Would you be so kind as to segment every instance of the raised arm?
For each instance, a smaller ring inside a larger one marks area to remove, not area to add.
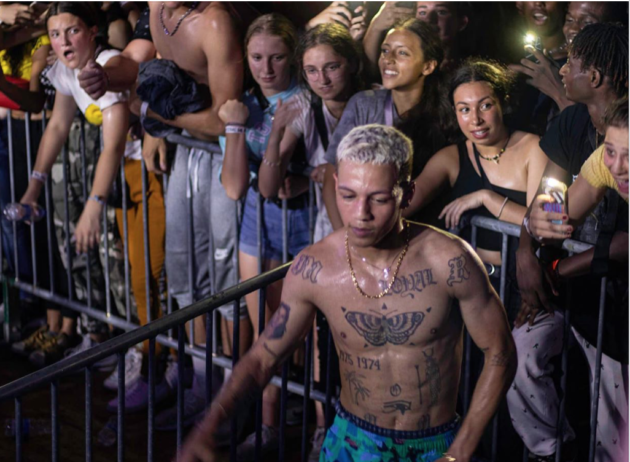
[[[224,103],[230,99],[239,99],[242,93],[243,71],[243,56],[241,42],[236,24],[227,12],[218,11],[211,17],[206,19],[205,34],[203,49],[207,60],[208,82],[212,99],[211,107],[198,112],[182,114],[171,120],[165,120],[149,109],[146,116],[179,128],[185,129],[198,139],[214,140],[225,132],[225,126],[218,114],[219,110]]]
[[[258,183],[261,194],[264,198],[276,197],[283,184],[288,165],[295,150],[299,137],[288,127],[292,121],[298,114],[298,109],[292,100],[285,102],[279,100],[277,105],[267,146],[264,155],[263,161],[260,166]]]
[[[43,173],[49,174],[58,155],[69,134],[70,128],[76,112],[77,107],[72,96],[66,96],[57,91],[52,115],[40,142],[36,160],[33,170]],[[28,187],[20,202],[28,204],[36,203],[43,187],[43,183],[38,180],[30,179]]]
[[[459,461],[469,461],[480,440],[485,428],[494,414],[513,380],[517,365],[516,350],[507,320],[505,310],[490,283],[481,262],[469,245],[461,241],[461,250],[453,254],[449,262],[450,276],[447,280],[450,290],[451,296],[458,299],[462,316],[467,329],[475,343],[484,353],[484,366],[474,390],[469,410],[455,439],[447,452]]]
[[[188,439],[182,452],[181,462],[204,461],[214,460],[213,451],[218,441],[224,436],[220,431],[221,424],[228,421],[240,409],[248,407],[268,383],[277,369],[300,343],[312,327],[316,311],[315,307],[309,300],[313,285],[310,280],[303,279],[301,274],[293,274],[293,266],[285,278],[280,306],[267,325],[264,332],[248,352],[237,364],[230,377],[214,400],[202,423]],[[294,261],[300,262],[301,253]]]

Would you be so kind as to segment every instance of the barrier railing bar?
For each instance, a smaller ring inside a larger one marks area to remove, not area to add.
[[[48,177],[44,185],[45,195],[46,221],[47,235],[47,243],[49,279],[49,285],[50,291],[53,295],[55,292],[55,276],[54,267],[53,244],[53,218],[54,212],[52,204],[51,181]]]
[[[193,185],[190,184],[190,178],[187,178],[187,221],[188,225],[187,230],[188,264],[188,283],[189,297],[191,301],[195,301],[194,280],[194,274],[195,256],[194,252],[193,207]],[[194,320],[190,322],[189,333],[189,343],[192,347],[194,344]],[[191,157],[189,156],[188,161],[189,171],[190,173],[190,167]]]
[[[68,298],[70,302],[73,298],[72,288],[73,286],[72,271],[72,252],[70,244],[69,205],[68,180],[68,147],[66,143],[62,150],[62,167],[63,177],[64,199],[64,231],[65,236],[64,236],[66,255],[66,269],[68,289]]]
[[[130,273],[129,250],[128,214],[128,206],[126,198],[126,194],[124,194],[122,204],[123,237],[124,270],[125,288],[125,306],[126,320],[131,323],[131,312],[130,308],[131,304],[130,293]],[[122,191],[126,191],[125,155],[121,158],[120,178]]]
[[[51,433],[52,444],[51,451],[52,462],[57,462],[59,459],[59,430],[58,407],[58,379],[54,379],[50,384],[51,400],[51,420],[52,424]]]
[[[308,427],[309,407],[311,384],[311,372],[313,349],[313,329],[310,329],[306,342],[304,368],[304,388],[305,390],[303,398],[302,446],[301,449],[301,462],[307,462],[308,458]]]
[[[571,334],[570,316],[571,312],[569,308],[564,311],[563,340],[563,345],[561,363],[561,370],[562,372],[560,385],[561,393],[557,418],[556,453],[556,462],[562,462],[562,449],[565,426],[566,391],[568,376],[568,351],[569,337]],[[569,286],[567,297],[567,301],[566,306],[570,308],[572,305],[573,292]]]
[[[143,236],[144,260],[145,282],[145,293],[147,317],[147,322],[152,322],[152,311],[150,282],[152,276],[150,264],[150,239],[148,226],[148,211],[147,188],[148,175],[144,158],[142,158],[141,161],[142,195],[142,206]]]
[[[176,436],[176,443],[178,459],[183,440],[183,429],[184,407],[184,362],[185,334],[185,324],[183,323],[178,325],[178,345],[177,350],[178,372],[177,397],[177,420],[176,424],[177,428]]]
[[[601,377],[603,337],[604,331],[605,307],[607,277],[601,277],[599,308],[597,340],[597,344],[593,382],[591,393],[590,439],[589,452],[589,462],[593,462],[595,459],[596,448],[597,418],[599,403],[599,398]]]
[[[147,455],[147,462],[153,462],[154,434],[155,402],[155,349],[156,351],[155,337],[149,339],[148,366],[148,418],[147,426],[148,428]]]
[[[15,429],[16,451],[16,462],[22,462],[22,443],[23,439],[22,430],[22,398],[19,396],[15,398]]]
[[[85,130],[85,125],[82,120],[80,123],[80,147],[81,163],[82,185],[82,194],[84,207],[87,207],[88,203],[88,194],[87,187],[88,183],[87,176],[87,154]],[[92,288],[91,265],[91,251],[86,252],[86,277],[87,295],[86,293],[88,307],[92,307]],[[107,235],[106,227],[104,228],[105,237]],[[66,209],[66,214],[69,212]]]
[[[125,357],[126,349],[122,349],[117,352],[118,384],[118,391],[117,402],[118,406],[117,411],[117,458],[118,462],[122,462],[124,459],[124,424],[125,402]]]
[[[85,440],[86,462],[91,462],[92,458],[92,382],[92,374],[91,367],[87,366],[84,373],[85,379]]]
[[[10,191],[11,203],[15,203],[16,201],[14,165],[13,140],[12,127],[12,111],[9,109],[7,117],[8,155],[9,153],[9,169]],[[20,276],[18,258],[17,233],[17,222],[13,221],[12,223],[13,233],[13,252],[15,275],[16,280],[19,280]]]
[[[32,280],[34,286],[38,286],[37,255],[35,233],[35,221],[31,219],[30,227],[31,250],[32,272]],[[27,164],[27,173],[28,175],[27,182],[30,181],[32,170],[32,151],[30,131],[30,113],[26,112],[24,121],[25,125],[26,150]]]
[[[166,139],[168,142],[181,145],[187,148],[193,148],[197,149],[202,150],[211,155],[217,154],[219,155],[223,155],[222,149],[216,142],[212,142],[204,141],[182,135],[176,134],[171,134],[166,137]]]

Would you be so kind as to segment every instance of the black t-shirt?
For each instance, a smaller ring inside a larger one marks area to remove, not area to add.
[[[573,179],[577,177],[583,164],[596,148],[597,135],[586,105],[582,104],[576,104],[566,108],[552,123],[545,135],[541,138],[540,146],[550,160],[566,170],[572,175]]]
[[[540,142],[540,146],[549,159],[570,173],[574,181],[577,177],[583,164],[596,148],[598,137],[586,105],[576,104],[565,109],[552,123],[549,129]],[[599,296],[601,283],[599,276],[587,275],[567,281],[563,302],[571,312],[571,324],[589,343],[596,345],[597,336]],[[623,289],[617,289],[612,297],[609,289],[606,305],[606,312],[604,325],[603,350],[605,354],[624,364],[628,364],[628,307],[619,308],[619,301],[627,298],[627,290],[624,298]],[[601,226],[609,209],[609,196],[617,193],[609,190],[605,198],[579,228],[573,234],[573,239],[596,244]],[[627,213],[627,204],[622,200],[616,202],[614,213],[622,212],[617,221],[618,225],[623,223]],[[622,284],[624,277],[627,288],[627,276],[613,272],[608,279]],[[623,215],[624,206],[626,211]]]
[[[142,39],[147,40],[152,42],[152,39],[150,27],[150,11],[149,7],[146,7],[141,14],[136,24],[135,30],[131,40]]]

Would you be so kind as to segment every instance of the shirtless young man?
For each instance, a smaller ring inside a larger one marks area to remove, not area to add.
[[[229,99],[238,99],[242,96],[243,74],[242,34],[229,4],[218,2],[149,2],[149,10],[142,13],[132,40],[118,59],[102,68],[95,65],[78,76],[83,88],[92,96],[113,88],[128,88],[136,82],[139,63],[155,58],[156,53],[163,59],[170,60],[199,83],[209,86],[212,99],[212,106],[194,113],[185,113],[166,121],[148,108],[146,116],[185,130],[194,138],[215,141],[226,129],[218,114],[219,108]],[[223,158],[199,149],[189,149],[179,145],[170,177],[166,200],[166,267],[170,292],[181,308],[237,283],[238,277],[233,260],[238,232],[236,221],[236,202],[229,199],[218,178]],[[194,358],[195,377],[192,390],[186,390],[184,424],[194,423],[195,412],[201,412],[205,406],[205,361]],[[145,136],[143,154],[149,171],[167,171],[164,141]],[[175,409],[156,416],[157,429],[174,429]],[[191,256],[188,245],[188,194],[192,195],[193,251]],[[195,344],[205,344],[205,327],[201,316],[195,320]],[[225,320],[224,332],[231,332],[233,304],[219,308]],[[248,327],[242,324],[241,352],[251,344]],[[186,269],[192,257],[194,266],[194,279],[191,287]],[[243,321],[247,323],[247,312],[244,303],[239,313]],[[190,182],[196,186],[187,191]]]
[[[452,235],[424,225],[405,222],[400,214],[414,193],[410,183],[412,149],[410,140],[395,129],[377,124],[354,128],[338,146],[337,202],[345,227],[300,253],[285,278],[281,306],[249,353],[241,359],[201,423],[185,444],[181,461],[215,460],[214,446],[220,442],[220,426],[266,386],[278,367],[310,331],[317,307],[327,316],[339,355],[342,384],[335,422],[328,432],[321,452],[322,461],[349,460],[383,460],[387,454],[411,461],[470,461],[482,434],[512,380],[516,366],[515,350],[503,307],[490,284],[479,259],[465,242]],[[461,423],[455,412],[461,365],[464,324],[487,358],[466,417]]]

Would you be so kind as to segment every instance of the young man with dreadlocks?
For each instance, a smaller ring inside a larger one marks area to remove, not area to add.
[[[600,276],[606,275],[627,293],[627,281],[610,274],[606,265],[611,236],[620,225],[624,225],[627,233],[627,220],[617,220],[618,206],[627,207],[615,193],[608,193],[586,222],[576,230],[567,224],[562,227],[567,237],[593,244],[601,250],[595,253],[604,257],[591,267],[591,274],[568,281],[559,281],[554,271],[547,271],[547,262],[557,262],[561,256],[553,246],[542,246],[540,262],[535,253],[538,242],[551,235],[539,231],[535,237],[530,235],[530,221],[540,230],[539,222],[546,221],[542,198],[533,201],[524,221],[517,258],[517,276],[523,302],[513,332],[519,357],[519,366],[514,383],[507,396],[513,424],[531,453],[540,461],[555,460],[557,418],[559,399],[551,377],[553,370],[550,360],[562,351],[564,314],[554,308],[562,303],[571,310],[572,331],[588,359],[592,378],[594,374],[594,359],[597,335]],[[543,176],[557,179],[569,185],[576,179],[582,166],[589,156],[604,140],[604,117],[607,106],[628,94],[628,29],[618,24],[600,23],[585,27],[575,38],[571,46],[568,63],[560,70],[568,99],[578,103],[565,109],[552,124],[539,144],[549,159]],[[626,384],[628,357],[628,305],[619,309],[612,302],[623,299],[624,294],[616,293],[607,303],[603,348],[604,358],[598,415],[596,461],[617,461],[626,458],[628,409]],[[565,421],[564,443],[574,440],[575,434]],[[570,307],[565,301],[565,289],[571,290]],[[550,289],[557,298],[554,302],[548,293]]]

